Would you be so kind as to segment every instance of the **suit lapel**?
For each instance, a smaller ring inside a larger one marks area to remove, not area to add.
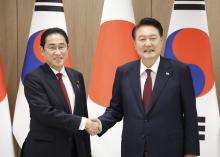
[[[147,110],[146,114],[148,114],[156,103],[159,98],[160,95],[167,82],[172,75],[172,71],[169,61],[165,60],[162,56],[160,62],[158,69],[157,75],[156,76],[155,83],[153,88],[152,95],[149,106],[148,110]]]
[[[54,73],[47,64],[44,64],[43,67],[44,70],[46,75],[48,76],[45,77],[47,81],[47,83],[53,90],[53,92],[54,90],[57,97],[60,101],[61,103],[64,107],[66,112],[70,113],[69,110],[67,102],[63,93],[61,89],[58,81]]]
[[[129,70],[128,73],[129,74],[128,77],[130,81],[130,85],[131,85],[135,96],[137,100],[137,104],[141,112],[144,114],[144,111],[141,91],[140,76],[140,60],[136,61],[133,67],[133,69]]]

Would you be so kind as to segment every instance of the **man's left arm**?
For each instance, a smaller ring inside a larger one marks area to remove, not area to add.
[[[198,128],[197,114],[196,107],[196,100],[194,90],[193,83],[190,70],[188,66],[187,66],[184,70],[182,74],[181,81],[181,87],[182,105],[184,117],[183,119],[184,123],[184,157],[196,157],[196,155],[199,155],[199,147]]]

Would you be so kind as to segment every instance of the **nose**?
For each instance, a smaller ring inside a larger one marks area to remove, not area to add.
[[[150,39],[146,39],[145,43],[143,44],[146,46],[151,46],[152,43],[151,43]]]
[[[57,55],[61,54],[61,50],[57,47],[54,51],[54,54],[58,54]]]

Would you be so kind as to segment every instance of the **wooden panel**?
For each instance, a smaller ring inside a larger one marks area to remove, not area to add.
[[[152,15],[151,9],[152,5],[151,7],[151,0],[133,0],[133,4],[134,10],[135,20],[137,24],[142,18],[146,17],[150,17],[152,16],[151,13]]]
[[[209,30],[211,42],[212,49],[213,67],[214,65],[215,80],[217,91],[218,98],[219,104],[219,110],[220,108],[220,43],[220,21],[220,9],[219,11],[220,1],[218,0],[214,0],[212,1],[206,1],[206,7],[208,19]]]
[[[17,64],[18,62],[17,71],[18,69],[17,75],[17,79],[18,85],[20,82],[21,75],[23,64],[23,63],[26,51],[27,44],[30,28],[31,21],[33,12],[34,4],[35,0],[17,0],[17,20],[18,18],[17,24],[17,28],[18,44],[17,49],[18,53],[18,57]],[[20,154],[20,149],[18,145],[17,147],[18,157]]]
[[[16,22],[16,5],[10,3],[15,3],[11,0],[7,1],[7,4],[5,1],[1,0],[0,11],[1,15],[0,16],[1,23],[0,30],[0,54],[2,58],[4,69],[7,88],[9,100],[9,102],[11,114],[13,113],[15,97],[14,91],[18,90],[17,89],[17,82],[16,78],[17,70],[17,44],[16,27],[17,29]]]
[[[165,41],[165,40],[167,36],[168,30],[171,14],[173,4],[173,0],[168,1],[164,2],[164,0],[158,0],[154,1],[152,0],[152,17],[155,18],[160,21],[163,27],[164,31],[164,41]],[[165,42],[164,43],[163,48],[164,51],[165,47]]]
[[[4,9],[3,11],[4,5],[4,0],[0,0],[0,22],[1,20],[0,29],[0,55],[2,59],[3,63],[4,61],[4,48],[5,46],[4,47],[5,43],[4,37],[5,35],[5,31],[4,33],[5,26]]]
[[[96,46],[98,35],[101,17],[103,4],[103,0],[90,1],[86,0],[63,0],[64,6],[67,23],[67,27],[70,40],[70,45],[72,57],[73,67],[74,68],[82,72],[84,76],[86,87],[88,89],[89,82],[91,74],[93,58],[95,54],[96,50]]]
[[[4,9],[3,7],[5,20],[4,39],[5,40],[4,47],[5,45],[4,52],[4,62],[6,77],[7,86],[9,102],[10,106],[11,115],[13,115],[14,111],[15,102],[17,91],[17,15],[16,0],[7,0],[7,3],[5,0]]]
[[[3,58],[5,74],[5,78],[7,83],[7,88],[11,117],[13,117],[14,109],[15,105],[15,101],[17,93],[18,82],[17,71],[18,64],[17,51],[17,11],[16,0],[7,0],[0,6],[2,6],[3,16],[3,25],[4,23],[3,29],[4,33],[2,37],[3,38],[4,46]],[[16,145],[15,147],[17,151],[18,146]]]
[[[27,43],[30,29],[31,21],[33,13],[34,4],[35,0],[18,0],[18,5],[17,3],[18,11],[17,15],[18,21],[18,33],[17,31],[18,37],[18,81],[20,81],[20,78],[22,70],[24,58],[25,56]]]

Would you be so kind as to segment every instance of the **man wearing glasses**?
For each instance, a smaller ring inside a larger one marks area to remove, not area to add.
[[[64,65],[68,55],[68,46],[69,40],[65,31],[59,28],[49,28],[42,34],[40,43],[42,54],[47,62],[25,76],[24,85],[25,95],[29,104],[31,121],[30,122],[30,130],[22,148],[21,157],[91,157],[90,140],[89,134],[85,131],[97,125],[96,121],[85,118],[88,116],[85,89],[83,77],[81,73],[73,69],[64,67]]]

